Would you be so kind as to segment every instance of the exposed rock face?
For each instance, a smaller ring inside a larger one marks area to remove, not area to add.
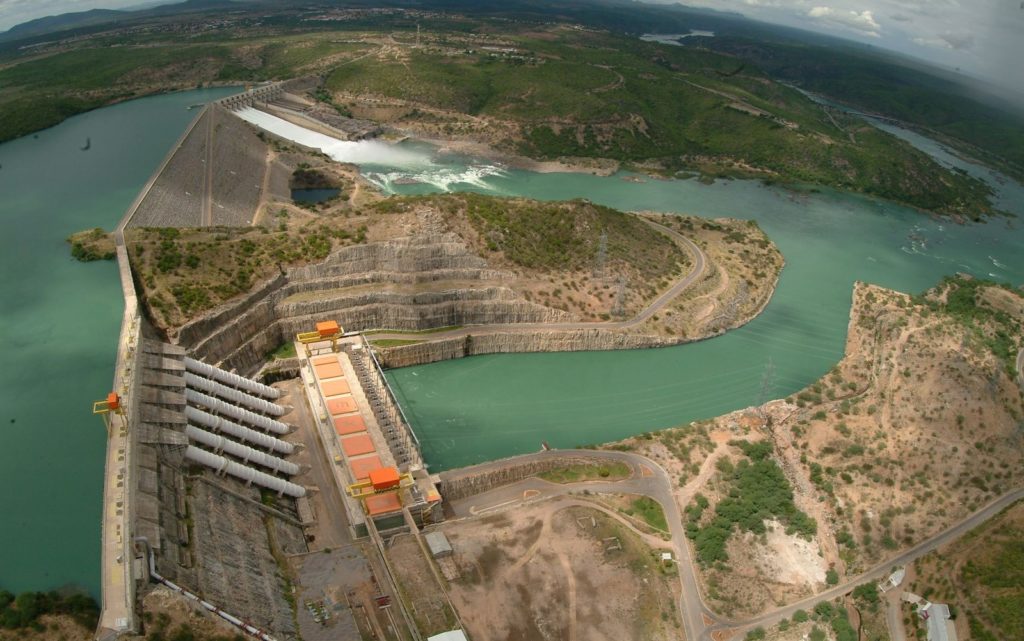
[[[389,348],[381,351],[380,360],[383,367],[392,368],[423,364],[467,356],[498,353],[607,350],[658,347],[672,345],[688,341],[682,338],[672,339],[653,335],[631,334],[621,331],[594,329],[581,329],[566,331],[541,331],[526,333],[504,333],[484,334]]]
[[[296,333],[310,330],[316,321],[326,318],[336,319],[348,330],[379,328],[418,330],[444,326],[507,323],[566,322],[573,319],[570,314],[524,300],[509,288],[493,284],[514,276],[490,269],[482,258],[473,254],[452,234],[428,234],[420,236],[339,249],[321,263],[286,270],[239,300],[219,308],[179,329],[174,338],[200,359],[246,373],[256,370],[265,360],[267,354]],[[501,351],[521,351],[511,347]]]

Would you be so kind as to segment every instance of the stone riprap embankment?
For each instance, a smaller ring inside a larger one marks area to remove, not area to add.
[[[341,248],[321,263],[285,270],[241,299],[223,306],[173,332],[177,343],[190,349],[194,357],[246,373],[255,371],[266,359],[266,355],[299,332],[310,331],[316,322],[325,318],[339,321],[347,330],[382,328],[420,330],[456,325],[565,322],[573,318],[567,313],[524,300],[500,282],[514,277],[489,268],[484,260],[472,253],[454,235],[438,233]]]
[[[247,226],[251,224],[262,195],[267,169],[266,145],[259,138],[254,128],[217,104],[211,104],[205,108],[141,201],[127,224],[129,228],[158,227]],[[282,192],[279,178],[268,182],[273,195],[287,197],[287,191]]]

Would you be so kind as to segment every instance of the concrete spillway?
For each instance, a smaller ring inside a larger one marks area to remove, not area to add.
[[[284,408],[271,402],[190,372],[185,372],[184,379],[188,388],[199,390],[230,402],[245,406],[255,411],[274,416],[282,416],[285,412]]]
[[[185,432],[190,440],[214,449],[219,452],[225,452],[243,460],[244,463],[253,463],[289,475],[296,475],[300,470],[298,465],[213,433],[191,425],[187,425]]]
[[[295,448],[292,444],[267,434],[246,427],[194,407],[188,406],[185,410],[186,419],[191,422],[211,429],[214,433],[224,432],[244,442],[266,448],[285,455],[293,453]]]
[[[251,467],[234,462],[222,456],[206,451],[189,444],[184,457],[192,461],[209,467],[219,473],[223,472],[243,480],[294,498],[299,498],[305,496],[306,492],[305,488],[277,477],[258,471]]]
[[[184,363],[187,372],[191,372],[231,387],[238,388],[265,398],[274,400],[280,397],[281,393],[278,389],[239,375],[185,356]]]
[[[200,405],[218,413],[232,418],[278,434],[286,434],[290,432],[289,426],[284,423],[236,406],[219,399],[197,391],[193,389],[186,389],[185,394],[188,403]]]

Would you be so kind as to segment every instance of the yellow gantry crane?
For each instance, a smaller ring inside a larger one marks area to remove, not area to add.
[[[415,482],[411,475],[407,473],[401,474],[395,467],[385,467],[370,471],[368,480],[350,484],[347,491],[349,495],[362,503],[365,512],[372,516],[378,513],[400,508],[402,504],[401,495],[402,489],[412,486]]]
[[[296,339],[304,345],[307,357],[311,356],[311,351],[310,346],[315,343],[330,342],[332,352],[337,352],[337,341],[343,336],[343,328],[335,321],[324,321],[316,323],[316,331],[297,334]]]
[[[124,411],[121,397],[115,392],[110,392],[105,400],[97,401],[93,402],[93,415],[101,415],[108,432],[108,434],[112,428],[110,413],[115,413],[123,416]]]

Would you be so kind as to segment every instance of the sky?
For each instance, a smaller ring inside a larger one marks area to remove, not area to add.
[[[754,19],[797,27],[851,39],[898,51],[979,77],[1016,92],[1024,92],[1024,0],[687,0],[684,4],[737,12]],[[97,8],[119,9],[141,5],[145,0],[0,0],[0,31],[30,19],[62,13]],[[669,0],[645,0],[664,3]]]
[[[1018,93],[1024,92],[1024,0],[687,0],[685,4],[741,13],[749,18],[796,27],[862,42],[897,51],[978,77]]]

